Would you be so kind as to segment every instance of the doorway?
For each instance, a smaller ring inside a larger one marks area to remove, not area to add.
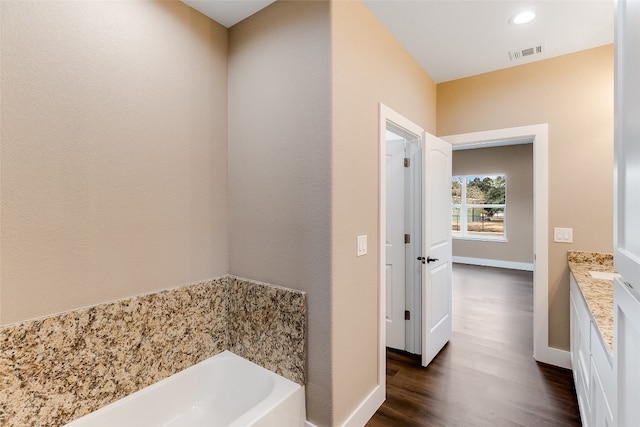
[[[414,309],[419,306],[420,316],[415,316],[417,327],[408,331],[419,336],[419,340],[413,340],[414,348],[418,345],[422,365],[426,367],[451,338],[451,236],[450,229],[451,207],[451,170],[452,148],[451,144],[426,132],[420,127],[393,110],[380,103],[380,157],[379,250],[379,364],[378,386],[383,390],[385,379],[387,320],[387,294],[394,291],[387,286],[387,278],[391,273],[387,265],[387,196],[392,197],[393,191],[387,189],[387,133],[389,122],[391,133],[404,137],[409,136],[415,141],[419,136],[421,149],[413,153],[421,158],[421,173],[409,174],[404,178],[410,181],[419,179],[420,197],[412,197],[414,201],[420,201],[422,215],[415,214],[412,221],[421,223],[421,243],[414,246],[413,251],[405,252],[404,262],[414,264],[420,269],[419,292],[414,287],[410,289]],[[393,263],[406,266],[401,260]],[[409,265],[410,272],[417,267]],[[414,213],[418,209],[408,209]],[[404,130],[399,135],[398,129]]]
[[[465,264],[498,267],[508,269],[533,271],[533,212],[533,145],[530,140],[496,147],[453,149],[453,168],[452,197],[453,201],[452,228],[454,247],[454,262]]]
[[[450,142],[454,147],[475,146],[494,146],[521,139],[531,140],[533,144],[534,169],[534,317],[533,356],[537,361],[565,368],[570,368],[570,352],[550,347],[548,341],[549,332],[548,303],[549,299],[548,290],[548,196],[548,124],[543,124],[468,133],[441,137],[446,141]]]
[[[423,143],[423,173],[426,178],[422,182],[423,229],[422,248],[420,263],[422,269],[421,298],[421,365],[427,366],[449,339],[451,335],[451,277],[452,273],[451,258],[450,208],[451,194],[451,144],[426,132],[421,128],[383,104],[379,104],[379,195],[378,228],[379,232],[378,247],[378,366],[377,385],[362,403],[354,416],[344,425],[363,425],[377,410],[386,399],[386,225],[386,142],[387,122],[393,122],[414,135],[421,135]],[[426,210],[439,205],[442,209],[434,213]]]
[[[421,355],[421,298],[422,264],[418,260],[422,252],[422,225],[423,221],[422,202],[422,154],[423,144],[421,137],[403,128],[391,121],[386,122],[386,239],[385,243],[386,249],[385,271],[386,275],[386,347]]]

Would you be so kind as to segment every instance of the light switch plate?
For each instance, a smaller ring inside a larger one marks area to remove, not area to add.
[[[557,227],[555,228],[554,229],[554,242],[568,243],[572,243],[573,241],[573,229],[571,228],[561,228]]]
[[[359,235],[361,236],[357,236],[357,256],[362,256],[367,254],[367,235]]]

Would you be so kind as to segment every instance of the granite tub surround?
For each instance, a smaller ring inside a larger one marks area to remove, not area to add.
[[[229,276],[152,294],[139,296],[11,325],[0,328],[0,426],[59,426],[71,421],[225,350],[230,350],[283,376],[304,385],[305,373],[306,293]]]
[[[229,277],[229,350],[280,375],[301,385],[305,384],[305,371],[306,355],[305,350],[306,336],[306,293],[237,277]]]
[[[226,322],[226,279],[223,278],[167,291],[140,296],[0,328],[0,426],[51,426],[62,425],[186,368],[226,349],[228,345]]]
[[[590,271],[612,273],[616,272],[613,265],[613,254],[593,252],[568,251],[568,262],[570,270],[574,277],[578,286],[584,297],[603,338],[610,352],[613,352],[613,320],[614,314],[613,305],[613,280],[595,278],[591,275]]]

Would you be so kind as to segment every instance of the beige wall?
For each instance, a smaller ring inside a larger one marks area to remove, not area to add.
[[[473,240],[453,239],[453,256],[533,264],[533,144],[521,144],[508,146],[454,151],[452,163],[453,176],[504,173],[507,181],[506,190],[506,242],[496,242]]]
[[[567,250],[612,251],[612,233],[613,121],[613,47],[608,45],[597,48],[512,68],[439,84],[437,89],[438,135],[447,135],[543,123],[549,123],[549,325],[549,340],[552,347],[569,349],[569,320]],[[574,231],[574,244],[553,243],[553,227],[572,227]]]
[[[308,419],[319,426],[330,425],[333,406],[331,312],[331,105],[330,6],[328,2],[294,2],[283,1],[275,3],[231,28],[229,33],[229,192],[230,232],[230,271],[236,275],[305,291],[308,295],[308,373],[306,390]]]
[[[1,2],[1,57],[1,136],[0,323],[4,324],[207,279],[227,273],[227,152],[227,36],[224,28],[179,2]]]
[[[378,313],[378,263],[379,159],[378,104],[383,103],[429,131],[435,134],[435,84],[410,56],[386,30],[362,2],[337,1],[332,3],[333,98],[332,205],[332,307],[334,415],[334,425],[339,425],[373,389],[377,383],[378,363],[377,317]],[[356,239],[358,235],[368,235],[368,255],[356,258]]]

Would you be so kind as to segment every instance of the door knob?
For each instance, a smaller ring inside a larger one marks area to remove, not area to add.
[[[435,262],[439,260],[440,259],[436,258],[427,257],[426,262],[428,263]],[[423,262],[424,264],[424,261]]]

